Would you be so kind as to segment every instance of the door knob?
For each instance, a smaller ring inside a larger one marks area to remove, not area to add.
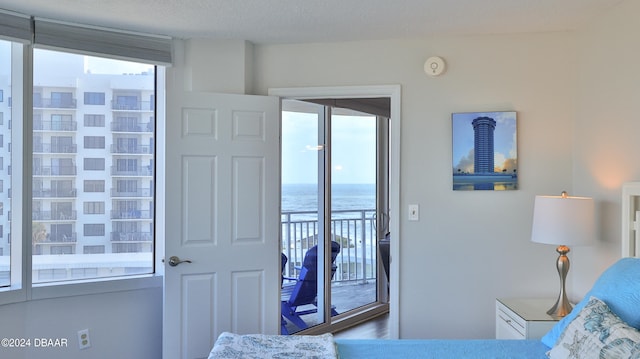
[[[169,262],[168,262],[170,266],[174,267],[182,263],[192,263],[192,261],[190,260],[182,260],[178,257],[176,256],[172,256],[169,258]]]

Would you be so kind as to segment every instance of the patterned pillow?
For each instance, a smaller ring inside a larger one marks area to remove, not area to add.
[[[595,297],[590,297],[589,301],[576,317],[561,334],[556,345],[546,354],[550,359],[563,358],[571,359],[608,358],[619,358],[640,359],[640,331],[623,322],[618,316],[611,311],[607,304]]]

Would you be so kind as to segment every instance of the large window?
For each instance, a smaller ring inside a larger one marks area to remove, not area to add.
[[[52,164],[52,171],[34,171],[33,184],[42,187],[42,193],[53,193],[38,199],[38,216],[34,211],[33,225],[39,232],[33,244],[33,283],[153,273],[153,238],[140,236],[141,229],[154,227],[154,194],[149,191],[138,191],[137,188],[151,188],[154,180],[154,151],[136,151],[137,143],[154,143],[154,131],[135,131],[141,121],[132,120],[124,130],[134,131],[123,138],[121,123],[124,110],[126,118],[156,118],[151,106],[140,106],[140,99],[155,96],[155,67],[150,64],[129,62],[40,49],[34,50],[34,80],[43,98],[51,97],[51,107],[33,107],[39,118],[52,118],[52,125],[33,132],[42,143],[60,144],[60,139],[65,138],[65,147],[33,154],[34,163]],[[83,144],[84,151],[65,150],[77,143]],[[93,106],[77,106],[76,97],[83,98],[82,102]],[[64,184],[64,201],[60,197],[60,184]],[[113,104],[106,104],[104,97],[116,99]],[[98,127],[106,122],[116,125]],[[77,124],[73,119],[84,119]],[[60,255],[67,257],[61,261]]]
[[[148,99],[164,100],[164,65],[171,64],[171,38],[72,24],[0,10],[0,304],[78,293],[92,293],[157,283],[157,279],[139,275],[155,273],[155,189],[156,164],[164,161],[155,155],[156,125],[153,119],[164,119],[164,102],[150,104]],[[122,116],[129,119],[123,128],[117,123]],[[125,282],[107,279],[129,278]]]

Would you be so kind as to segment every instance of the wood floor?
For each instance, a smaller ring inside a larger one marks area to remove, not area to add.
[[[346,329],[340,332],[334,333],[334,338],[345,339],[389,339],[388,318],[388,313],[351,328]]]

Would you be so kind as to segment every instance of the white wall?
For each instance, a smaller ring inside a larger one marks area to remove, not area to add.
[[[540,296],[556,296],[558,289],[558,278],[555,268],[555,247],[530,243],[530,225],[534,195],[539,194],[559,194],[563,189],[572,192],[572,124],[575,106],[575,36],[572,32],[516,35],[439,37],[413,41],[399,40],[297,45],[256,46],[254,50],[254,87],[259,95],[274,87],[398,84],[402,86],[401,200],[400,289],[400,337],[405,338],[490,338],[494,336],[495,297]],[[520,190],[505,192],[464,192],[451,190],[451,112],[515,110],[518,114],[518,133]],[[440,55],[447,61],[448,71],[439,78],[426,77],[422,68],[427,57]],[[408,222],[406,208],[409,203],[420,203],[420,222]]]
[[[576,290],[581,291],[605,268],[620,256],[621,226],[621,185],[626,181],[640,181],[640,162],[637,157],[640,152],[638,108],[640,101],[640,43],[637,38],[640,28],[640,0],[628,0],[619,4],[616,8],[592,21],[578,33],[577,43],[578,67],[578,79],[576,83],[576,102],[574,162],[573,167],[574,189],[596,198],[601,242],[598,246],[576,249],[572,268],[590,279],[577,284]]]
[[[0,338],[20,338],[31,339],[31,347],[23,348],[0,348],[0,357],[15,359],[40,359],[122,358],[161,359],[162,327],[162,289],[157,287],[138,290],[30,301],[0,306]],[[68,347],[50,348],[35,347],[35,338],[58,339],[68,339]],[[92,347],[80,350],[78,346],[77,330],[89,329]]]

